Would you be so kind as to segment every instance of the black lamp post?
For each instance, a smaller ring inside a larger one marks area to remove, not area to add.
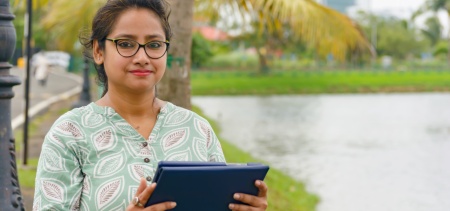
[[[87,58],[84,58],[83,80],[82,91],[80,94],[80,96],[79,101],[75,102],[72,106],[73,108],[77,108],[79,107],[88,105],[91,101],[90,88],[89,69],[89,62]]]
[[[0,83],[0,210],[24,210],[17,174],[15,155],[15,142],[12,134],[11,121],[11,99],[14,95],[12,87],[21,83],[20,78],[16,76],[10,75],[10,68],[13,66],[8,62],[14,52],[16,40],[16,33],[12,21],[15,17],[10,11],[9,4],[9,0],[0,0]]]

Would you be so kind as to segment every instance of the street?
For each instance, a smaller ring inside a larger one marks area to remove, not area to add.
[[[66,95],[73,95],[79,93],[82,80],[79,76],[60,70],[54,69],[49,74],[46,86],[40,86],[30,72],[29,107],[29,116],[31,117],[46,107],[51,103],[58,100],[62,97],[69,97]],[[22,81],[22,84],[12,87],[15,95],[12,99],[11,106],[12,125],[13,129],[24,122],[23,116],[19,116],[24,113],[25,103],[25,80],[24,78],[25,70],[14,67],[10,70],[10,74],[20,77]]]

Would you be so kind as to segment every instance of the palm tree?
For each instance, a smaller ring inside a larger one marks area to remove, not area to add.
[[[425,24],[424,29],[421,29],[421,31],[430,41],[432,47],[434,47],[441,39],[442,30],[442,26],[437,16],[433,16],[426,19]]]
[[[274,33],[282,33],[282,26],[287,25],[292,29],[294,35],[299,36],[305,41],[316,47],[319,54],[324,55],[332,53],[336,59],[345,60],[346,56],[358,52],[374,52],[357,25],[347,17],[312,0],[202,0],[202,7],[207,8],[211,11],[217,11],[223,8],[231,8],[243,17],[247,16],[259,21],[261,29],[265,28]],[[175,35],[169,53],[173,62],[159,86],[158,93],[161,98],[171,101],[180,106],[190,109],[190,53],[192,32],[191,30],[193,18],[194,0],[167,0],[171,5],[171,22]],[[103,4],[105,0],[72,1],[61,0],[47,1],[48,14],[42,21],[54,37],[59,47],[69,51],[74,48],[79,30],[89,25],[96,10]]]
[[[447,13],[447,17],[449,21],[449,26],[450,26],[450,0],[427,0],[421,8],[413,14],[413,19],[419,16],[428,11],[431,11],[435,13],[442,10],[446,12]],[[450,65],[450,27],[449,29],[448,38],[448,44],[447,63],[449,67]]]
[[[78,42],[79,33],[89,33],[90,27],[96,11],[106,2],[102,0],[70,1],[66,0],[54,0],[52,1],[44,0],[49,2],[45,5],[42,5],[41,9],[47,10],[47,13],[41,21],[45,29],[50,32],[49,35],[53,37],[55,48],[59,49],[63,49],[68,52],[74,52]],[[81,49],[76,49],[78,53]]]
[[[285,32],[285,27],[289,27],[292,36],[298,37],[305,42],[314,47],[319,55],[324,57],[330,53],[340,61],[344,61],[351,54],[357,52],[364,52],[374,54],[374,50],[363,34],[362,30],[358,27],[356,23],[346,16],[334,10],[317,3],[312,0],[207,0],[203,0],[198,7],[199,12],[211,13],[205,16],[217,18],[219,11],[231,11],[222,18],[237,17],[235,22],[241,22],[250,19],[250,22],[255,22],[259,23],[259,28],[253,28],[253,32],[260,34],[267,33],[281,34]],[[236,12],[241,15],[236,16]]]

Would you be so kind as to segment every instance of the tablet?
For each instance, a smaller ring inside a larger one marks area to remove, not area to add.
[[[254,184],[255,180],[264,180],[270,166],[256,163],[236,164],[229,164],[221,162],[188,162],[160,161],[153,180],[157,185],[153,193],[147,202],[145,207],[158,203],[168,201],[175,201],[178,205],[172,210],[177,211],[195,210],[198,211],[229,211],[228,207],[230,203],[241,203],[233,199],[233,193],[244,193],[254,195],[258,195],[258,189]]]

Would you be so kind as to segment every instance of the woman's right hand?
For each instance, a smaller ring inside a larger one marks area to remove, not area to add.
[[[139,198],[138,199],[138,204],[133,203],[133,201],[129,204],[126,210],[129,211],[159,211],[163,211],[167,210],[172,209],[176,206],[176,202],[164,202],[156,204],[153,205],[148,207],[144,207],[147,201],[150,197],[154,190],[156,186],[156,183],[153,183],[149,186],[148,187],[145,178],[141,178],[140,184],[137,190],[135,197]]]

